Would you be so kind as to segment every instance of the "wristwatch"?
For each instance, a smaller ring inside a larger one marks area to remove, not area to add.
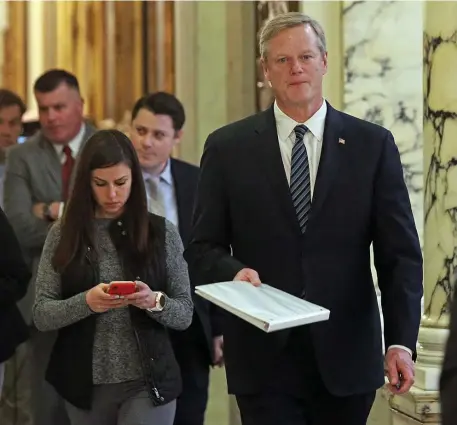
[[[165,295],[161,292],[157,292],[156,295],[155,306],[151,308],[146,309],[147,311],[152,312],[159,312],[163,310],[165,306],[165,302],[166,300]]]

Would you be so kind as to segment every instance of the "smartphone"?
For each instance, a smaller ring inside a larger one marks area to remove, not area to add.
[[[136,283],[133,281],[112,281],[109,285],[107,293],[111,295],[114,295],[123,296],[132,294],[136,292]]]

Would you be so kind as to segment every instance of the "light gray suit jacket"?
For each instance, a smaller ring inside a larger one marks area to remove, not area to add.
[[[23,143],[12,147],[7,151],[4,181],[4,210],[16,234],[24,253],[25,258],[32,272],[32,278],[27,294],[19,303],[19,307],[27,323],[31,323],[31,313],[35,295],[35,278],[42,249],[50,226],[49,222],[36,217],[32,211],[33,205],[40,202],[48,203],[62,201],[62,179],[61,175],[62,165],[52,144],[39,132]],[[86,129],[81,147],[96,130],[86,122]]]

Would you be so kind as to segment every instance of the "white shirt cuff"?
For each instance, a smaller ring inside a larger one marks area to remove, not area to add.
[[[392,348],[398,348],[402,349],[406,351],[412,356],[413,353],[412,352],[410,349],[404,346],[400,345],[392,345],[388,347],[388,351],[389,350]]]
[[[63,214],[64,206],[65,205],[64,202],[61,202],[59,206],[58,218],[60,219],[61,218]]]

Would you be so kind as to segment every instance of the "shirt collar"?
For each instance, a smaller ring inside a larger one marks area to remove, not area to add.
[[[158,176],[159,180],[164,182],[168,184],[168,185],[172,185],[172,183],[171,162],[169,158],[164,169],[160,175]],[[157,176],[155,176],[145,171],[143,171],[143,175],[144,179],[157,179]]]
[[[327,104],[325,99],[317,112],[304,123],[297,122],[284,113],[278,106],[276,100],[274,103],[274,114],[276,122],[278,137],[279,135],[280,140],[286,140],[294,130],[297,125],[305,125],[313,135],[319,142],[323,142],[323,138],[327,108]]]
[[[84,136],[86,130],[86,126],[85,123],[83,123],[78,133],[68,144],[71,150],[73,157],[77,157],[76,156],[79,152]],[[61,155],[64,147],[64,145],[57,144],[53,144],[54,147],[56,151],[59,156]]]

